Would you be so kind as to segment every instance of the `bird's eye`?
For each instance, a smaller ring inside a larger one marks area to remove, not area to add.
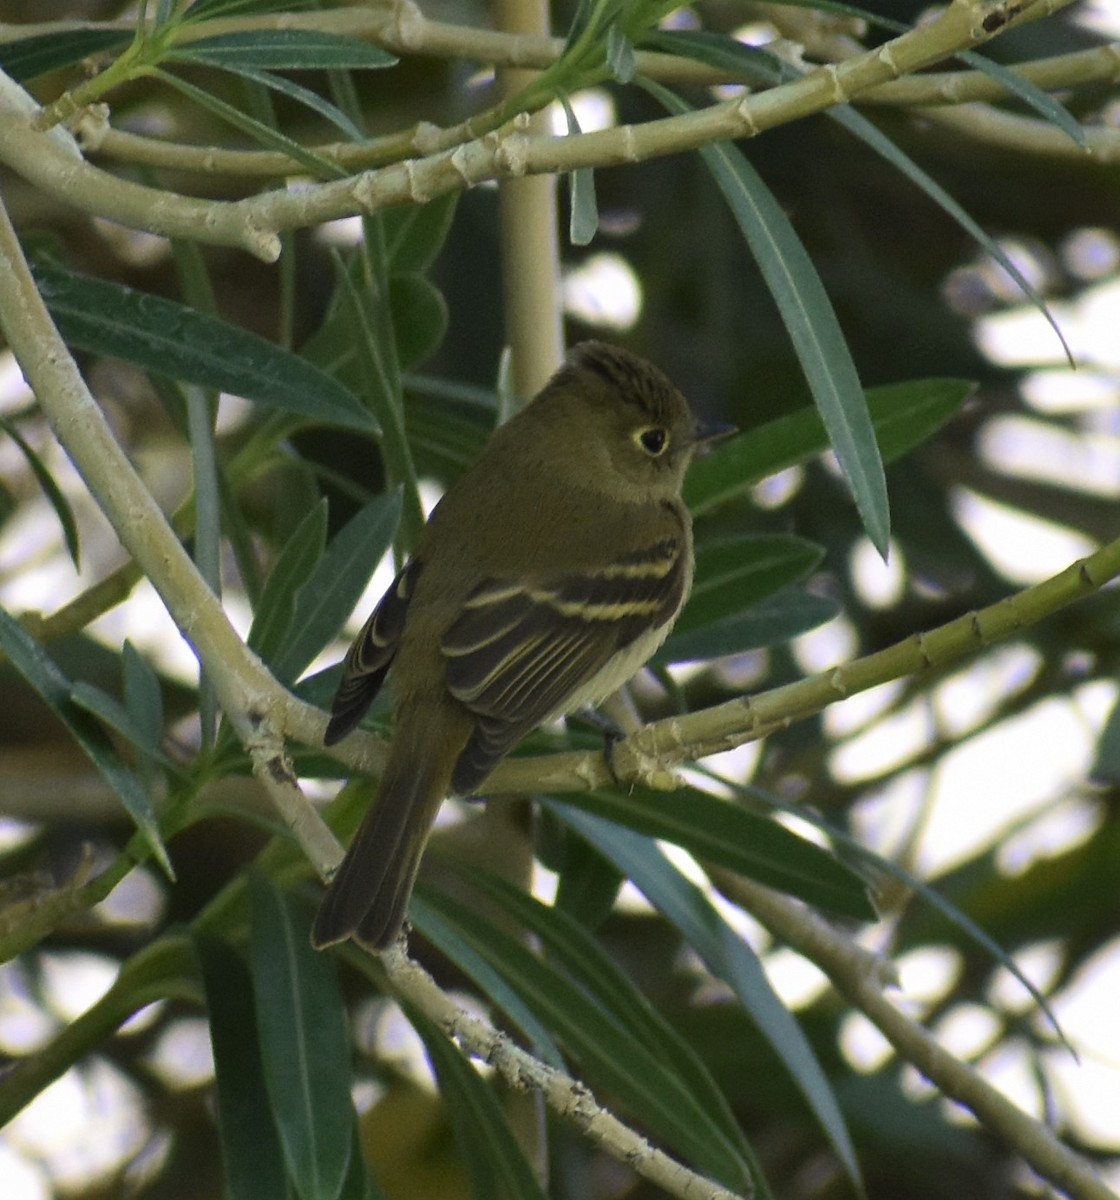
[[[635,435],[636,440],[645,452],[654,457],[660,456],[666,448],[669,440],[667,432],[662,427],[652,426],[637,431]]]

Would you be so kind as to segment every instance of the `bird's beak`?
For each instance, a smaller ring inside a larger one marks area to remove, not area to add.
[[[696,422],[694,435],[695,445],[701,448],[707,447],[733,436],[739,432],[738,427],[731,423],[719,421]]]

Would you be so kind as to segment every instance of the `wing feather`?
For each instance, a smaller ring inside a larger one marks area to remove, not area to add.
[[[680,606],[689,574],[686,540],[670,536],[593,571],[530,581],[488,580],[473,591],[441,642],[449,691],[476,716],[476,729],[456,766],[453,787],[461,793],[477,787],[501,757],[538,724],[557,713],[610,663],[614,656],[644,634],[669,622]]]

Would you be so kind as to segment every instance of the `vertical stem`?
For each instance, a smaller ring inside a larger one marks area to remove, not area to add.
[[[556,182],[551,174],[503,180],[499,186],[503,292],[507,340],[513,352],[513,388],[523,399],[534,395],[564,357],[557,221]],[[547,0],[494,0],[496,27],[510,34],[546,35],[550,32]],[[533,73],[508,68],[499,74],[503,95],[511,95],[524,86]],[[548,111],[543,110],[532,117],[531,132],[547,133]]]
[[[557,223],[556,180],[550,174],[503,180],[499,186],[500,237],[506,338],[512,354],[512,389],[523,401],[533,396],[562,361],[564,350]],[[516,847],[518,852],[507,857],[504,874],[526,890],[532,884],[533,854],[529,803],[488,805],[484,816],[497,843]],[[548,1145],[543,1104],[540,1097],[513,1101],[506,1108],[521,1145],[542,1183],[548,1179]],[[549,34],[549,0],[493,0],[496,28],[511,34]],[[531,72],[509,69],[498,73],[502,96],[512,96],[532,78]],[[547,132],[548,109],[531,117],[531,133]]]

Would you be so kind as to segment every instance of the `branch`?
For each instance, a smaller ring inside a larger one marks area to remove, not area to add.
[[[75,144],[55,135],[60,131],[35,129],[35,115],[15,98],[25,94],[0,71],[0,161],[43,192],[74,207],[136,229],[238,247],[268,262],[279,256],[280,244],[277,235],[254,224],[251,216],[236,205],[207,199],[197,199],[119,179],[83,161]]]
[[[1116,1194],[1104,1184],[1091,1165],[1059,1140],[1050,1128],[1022,1111],[985,1080],[976,1069],[947,1052],[928,1030],[912,1020],[884,996],[881,972],[868,969],[867,952],[839,935],[824,919],[797,903],[753,882],[713,869],[712,876],[728,897],[754,915],[771,933],[821,968],[840,994],[866,1015],[905,1060],[911,1063],[943,1093],[972,1111],[985,1128],[994,1131],[1019,1152],[1037,1173],[1077,1200],[1117,1200]]]
[[[66,154],[43,133],[33,130],[27,114],[9,110],[16,119],[3,122],[0,159],[47,191],[76,206],[152,232],[239,245],[265,258],[278,252],[276,233],[400,204],[420,203],[488,181],[570,171],[578,167],[629,163],[693,149],[715,141],[755,136],[768,129],[852,100],[870,89],[982,43],[1002,29],[1064,6],[1066,0],[954,0],[937,19],[840,64],[827,64],[777,87],[688,114],[564,138],[527,136],[523,119],[464,143],[338,181],[314,184],[298,191],[273,190],[236,202],[200,201],[118,180]],[[393,7],[402,26],[409,4]],[[442,135],[437,129],[432,135],[438,147]]]
[[[576,1126],[583,1135],[645,1179],[682,1200],[743,1200],[739,1195],[694,1172],[656,1148],[597,1102],[585,1084],[533,1057],[484,1020],[465,1011],[448,996],[419,964],[409,958],[399,943],[380,956],[395,994],[411,1003],[442,1028],[464,1053],[491,1065],[512,1088],[539,1093],[554,1112]]]
[[[244,745],[267,765],[260,773],[267,786],[282,731],[313,745],[320,743],[326,720],[319,711],[296,700],[276,682],[257,656],[243,643],[113,435],[41,299],[6,211],[0,204],[0,327],[54,432],[121,541],[156,590],[213,681],[220,702]],[[304,849],[318,866],[323,862],[323,831],[318,831]],[[297,831],[305,829],[307,820],[293,823]]]

